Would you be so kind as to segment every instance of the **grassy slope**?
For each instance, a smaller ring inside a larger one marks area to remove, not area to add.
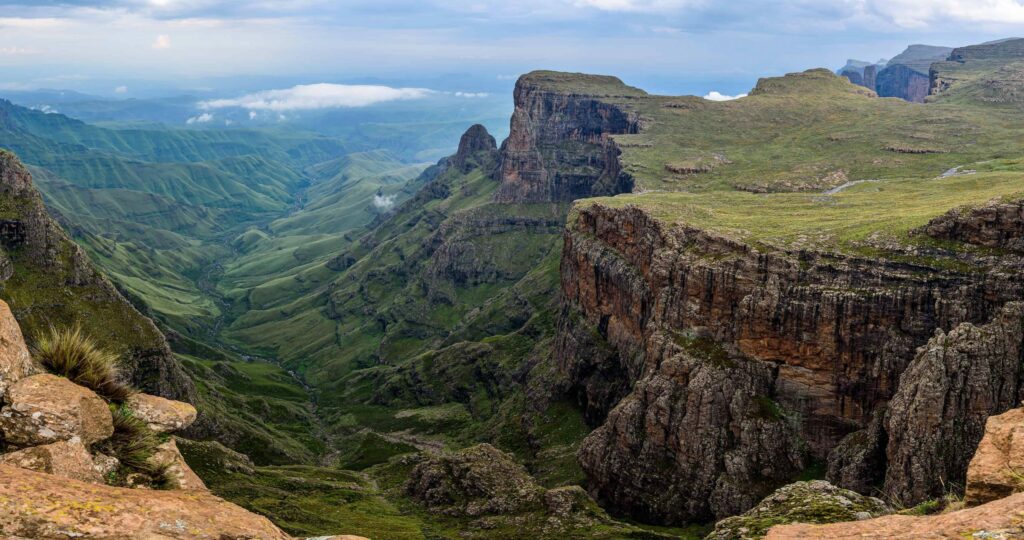
[[[619,205],[636,204],[669,223],[684,223],[767,245],[858,252],[875,233],[907,243],[928,241],[905,233],[955,206],[979,204],[997,196],[1020,196],[1024,190],[1024,175],[1017,156],[1024,139],[1019,108],[1007,104],[988,105],[963,94],[987,83],[976,82],[993,69],[967,65],[976,80],[926,105],[878,98],[822,69],[761,81],[750,97],[730,102],[714,103],[691,97],[677,98],[659,97],[621,102],[646,118],[650,126],[640,134],[615,137],[623,148],[622,160],[626,169],[635,176],[642,193],[582,202]],[[943,172],[958,166],[978,174],[940,178]],[[823,191],[856,181],[862,182],[827,196]]]

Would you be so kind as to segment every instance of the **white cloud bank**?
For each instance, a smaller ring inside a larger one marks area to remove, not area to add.
[[[207,113],[202,113],[200,115],[186,119],[186,123],[190,125],[198,123],[208,123],[214,119],[214,115]]]
[[[125,94],[129,91],[128,90],[127,86],[124,85],[118,86],[113,91],[117,94]]]
[[[393,207],[395,203],[396,195],[387,195],[375,194],[373,200],[373,205],[379,209],[388,210]]]
[[[213,109],[235,107],[252,110],[291,111],[339,108],[362,107],[389,101],[419,99],[430,95],[433,91],[421,88],[396,88],[372,85],[345,85],[321,83],[308,85],[300,85],[287,89],[270,90],[258,92],[231,99],[219,99],[200,102],[199,107],[205,109]]]
[[[156,37],[152,45],[152,48],[157,49],[168,49],[171,47],[170,36],[162,34]]]
[[[717,91],[710,91],[709,93],[703,96],[703,98],[708,100],[715,101],[727,101],[742,98],[747,96],[747,94],[728,95],[722,94]]]

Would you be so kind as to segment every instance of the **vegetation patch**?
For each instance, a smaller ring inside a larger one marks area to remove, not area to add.
[[[118,354],[101,348],[77,325],[64,328],[50,327],[49,332],[37,337],[34,349],[34,357],[53,373],[66,377],[77,384],[89,388],[108,401],[119,403],[125,401],[135,390],[125,382],[119,367],[120,358]]]

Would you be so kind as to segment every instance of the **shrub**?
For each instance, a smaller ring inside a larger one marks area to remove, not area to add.
[[[109,401],[121,403],[135,391],[123,380],[119,367],[120,358],[117,354],[98,347],[92,339],[83,332],[79,325],[71,327],[60,329],[51,326],[49,333],[38,338],[35,348],[35,357],[51,372],[66,377],[77,384],[91,389]]]

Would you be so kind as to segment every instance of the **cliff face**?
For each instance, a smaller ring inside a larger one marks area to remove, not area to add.
[[[639,117],[617,105],[587,94],[586,83],[599,84],[601,96],[608,98],[608,89],[626,99],[643,93],[625,86],[615,78],[586,76],[594,80],[574,81],[575,88],[582,86],[584,90],[560,90],[548,80],[553,75],[539,72],[525,75],[518,80],[514,93],[515,109],[512,117],[510,135],[501,146],[497,178],[502,183],[494,197],[496,202],[540,202],[569,201],[580,198],[629,192],[633,189],[633,180],[622,171],[618,158],[619,151],[608,135],[635,133],[639,130]]]
[[[152,321],[138,312],[91,264],[82,250],[74,244],[48,214],[27,170],[13,154],[0,150],[0,297],[7,301],[30,341],[38,331],[52,324],[60,326],[78,322],[102,344],[120,352],[134,384],[147,392],[185,401],[195,401],[195,390],[191,381],[174,358],[163,336]]]
[[[765,253],[697,229],[664,226],[637,208],[612,209],[598,205],[582,208],[566,231],[562,262],[563,332],[554,352],[576,395],[599,428],[584,442],[579,458],[597,498],[634,515],[676,522],[726,515],[744,510],[804,465],[806,456],[825,462],[843,436],[868,426],[876,411],[896,393],[901,374],[937,328],[950,329],[963,322],[987,323],[1002,304],[1024,293],[1024,286],[1009,273],[965,274],[881,261],[831,257],[804,252]],[[967,466],[958,454],[936,457],[956,471]],[[898,441],[889,443],[889,456],[902,452]]]
[[[912,102],[923,103],[930,90],[930,80],[928,74],[923,74],[905,65],[898,64],[888,66],[877,73],[875,89],[880,97],[897,97]]]

